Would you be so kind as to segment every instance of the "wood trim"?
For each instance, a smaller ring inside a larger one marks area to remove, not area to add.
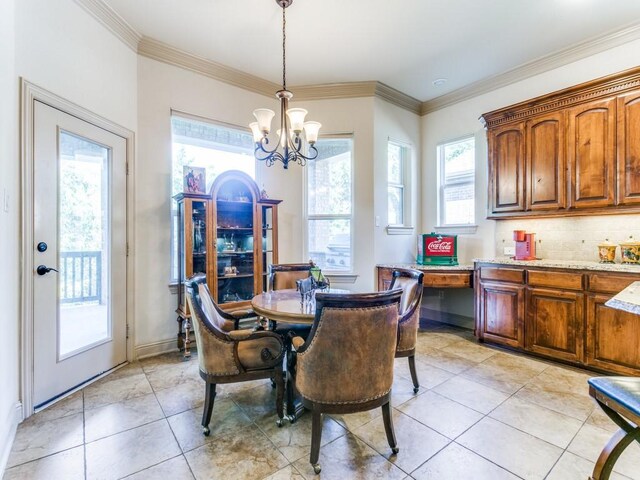
[[[640,66],[627,70],[579,84],[568,88],[547,94],[509,106],[483,114],[480,118],[486,128],[491,128],[500,125],[527,119],[532,116],[563,109],[598,99],[602,97],[615,95],[629,91],[640,87]]]
[[[133,51],[137,53],[139,43],[142,39],[142,35],[136,31],[133,27],[109,6],[101,0],[75,0],[75,3],[81,7],[100,23],[104,26],[115,36]]]
[[[461,102],[546,72],[638,39],[640,35],[640,23],[636,22],[624,28],[609,32],[524,64],[497,75],[482,79],[434,99],[423,102],[421,110],[422,116]]]

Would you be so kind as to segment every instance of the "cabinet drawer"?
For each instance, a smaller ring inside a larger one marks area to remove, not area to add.
[[[619,292],[635,281],[639,280],[640,276],[632,276],[614,275],[607,273],[588,274],[588,290],[593,292],[617,294]]]
[[[544,271],[528,270],[528,285],[534,287],[552,287],[571,290],[582,290],[583,286],[581,273],[563,272]]]
[[[517,283],[524,283],[524,269],[508,268],[498,267],[500,268],[492,267],[481,267],[480,276],[481,280],[496,280]]]
[[[433,273],[425,272],[423,283],[424,287],[439,288],[457,288],[472,287],[472,272],[448,273]]]

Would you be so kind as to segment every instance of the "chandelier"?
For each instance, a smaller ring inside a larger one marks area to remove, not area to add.
[[[278,161],[282,162],[284,169],[288,169],[289,162],[295,162],[302,166],[309,160],[313,160],[319,155],[315,145],[321,125],[318,121],[305,121],[307,110],[300,108],[288,108],[288,104],[294,95],[286,87],[286,18],[285,9],[292,4],[294,0],[276,0],[277,4],[282,7],[282,58],[283,64],[282,89],[276,92],[276,96],[280,101],[280,127],[277,131],[277,141],[271,145],[269,138],[272,120],[275,115],[274,111],[264,108],[256,109],[253,113],[257,121],[249,124],[252,131],[255,144],[254,154],[256,159],[265,162],[267,166],[272,166]],[[309,146],[306,152],[305,139]]]

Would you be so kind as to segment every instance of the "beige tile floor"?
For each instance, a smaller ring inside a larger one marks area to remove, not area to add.
[[[597,409],[588,395],[586,381],[592,374],[477,344],[469,331],[438,325],[419,332],[417,365],[422,387],[417,395],[413,393],[406,359],[397,359],[393,391],[394,423],[401,452],[393,456],[386,441],[380,410],[349,415],[325,417],[321,449],[322,479],[340,479],[497,480],[506,479],[586,480],[601,449],[616,429],[612,422]],[[297,423],[279,428],[275,426],[274,391],[267,381],[220,386],[214,409],[210,437],[203,437],[200,426],[205,383],[199,378],[196,358],[184,363],[178,354],[168,354],[131,364],[25,421],[19,427],[4,479],[176,479],[316,479],[308,462],[311,428],[310,415],[304,415]],[[636,443],[627,450],[617,464],[614,480],[640,479],[640,448]]]

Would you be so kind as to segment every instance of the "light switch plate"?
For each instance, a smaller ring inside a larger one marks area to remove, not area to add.
[[[506,257],[507,256],[515,255],[515,247],[503,247],[503,253]]]

